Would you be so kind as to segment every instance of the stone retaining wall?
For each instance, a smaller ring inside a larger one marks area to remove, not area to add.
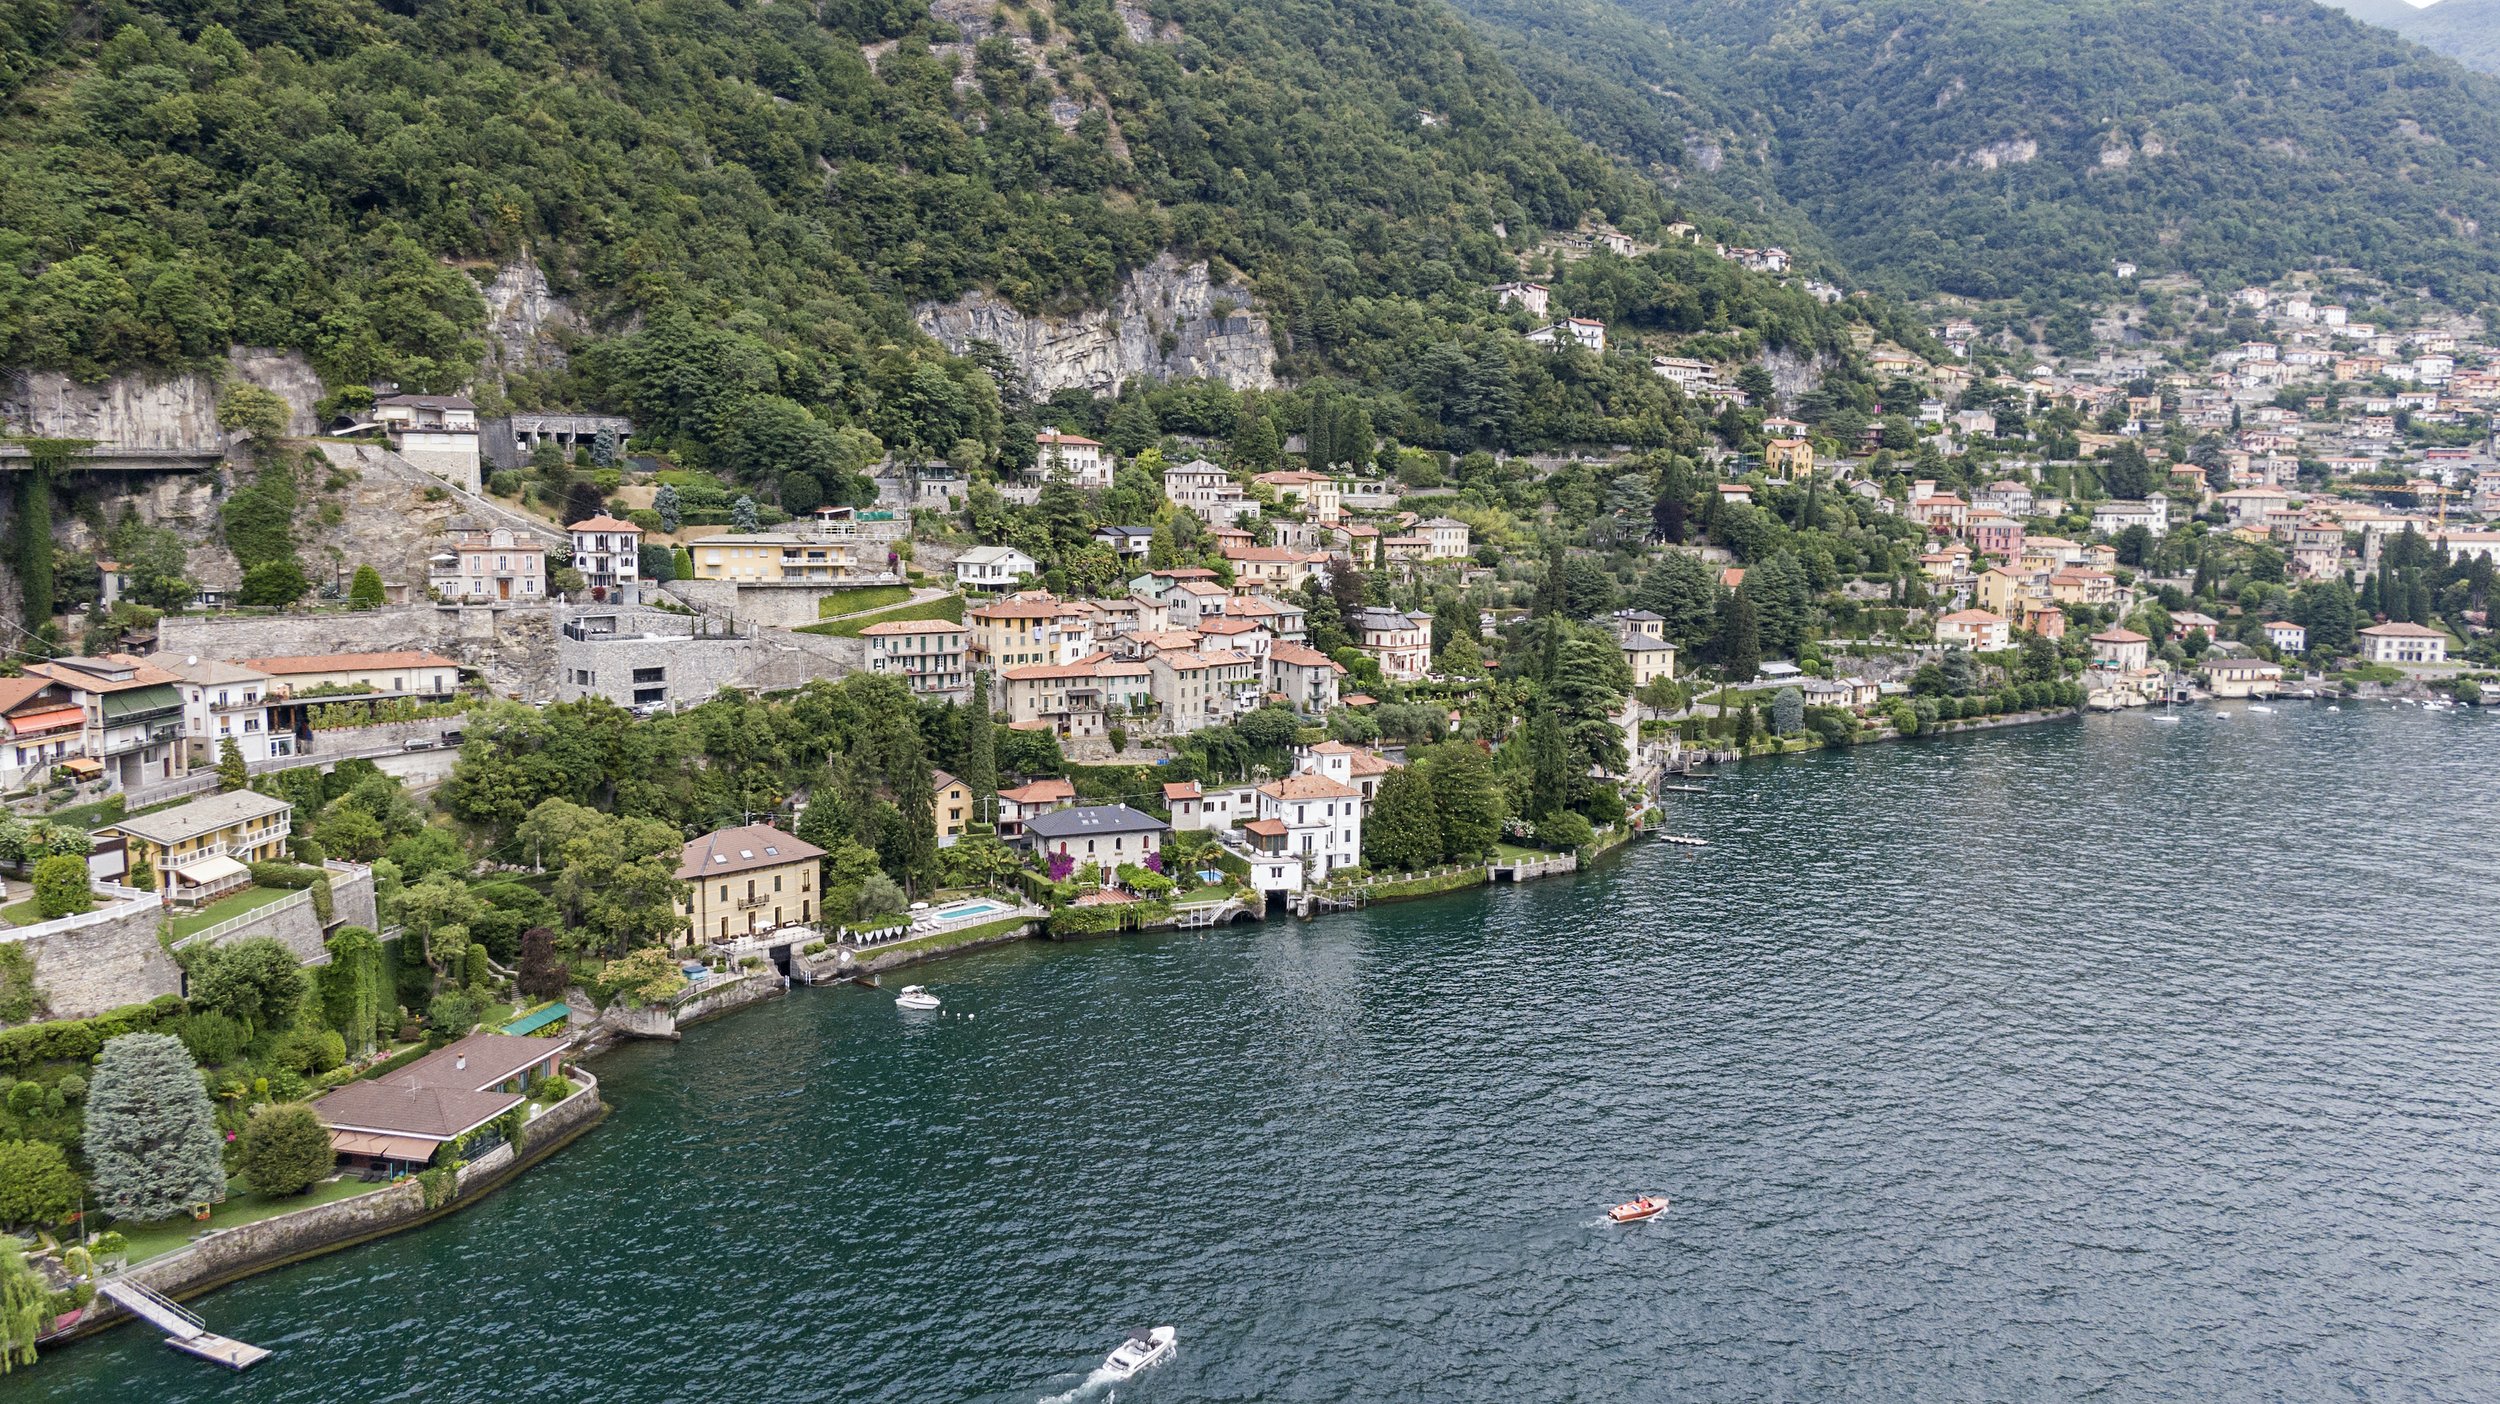
[[[52,1019],[90,1018],[121,1006],[181,992],[181,969],[161,945],[157,935],[163,913],[160,899],[150,895],[78,918],[27,928],[34,936],[0,931],[0,939],[21,942],[32,959],[34,980]]]
[[[490,688],[535,699],[551,695],[554,681],[555,606],[549,603],[443,608],[428,602],[361,611],[239,616],[169,615],[159,622],[157,653],[170,658],[196,657],[237,661],[247,658],[422,649],[441,653],[482,672]],[[355,693],[330,700],[352,701]]]
[[[714,987],[674,1005],[648,1005],[637,1008],[620,1003],[601,1013],[597,1028],[619,1038],[675,1040],[685,1027],[785,993],[779,973],[769,969],[746,972],[713,982]]]

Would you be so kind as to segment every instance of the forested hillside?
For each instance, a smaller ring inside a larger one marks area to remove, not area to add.
[[[1560,373],[1521,351],[1483,289],[1520,271],[1516,252],[1591,215],[1650,232],[1668,215],[1657,189],[1571,135],[1439,0],[1159,0],[1152,15],[1102,0],[931,11],[899,0],[745,7],[709,0],[485,0],[397,7],[366,0],[129,0],[68,6],[18,0],[0,60],[0,364],[100,376],[125,369],[214,365],[230,342],[302,349],[332,387],[383,379],[435,390],[469,383],[482,355],[480,282],[501,264],[533,258],[589,321],[591,345],[563,372],[504,386],[514,401],[609,406],[743,478],[846,458],[834,431],[863,428],[902,453],[994,452],[1018,439],[990,376],[918,335],[910,305],[984,286],[1035,312],[1098,301],[1128,269],[1169,247],[1239,269],[1282,330],[1291,373],[1344,375],[1387,396],[1376,417],[1408,442],[1503,446],[1628,418],[1665,419],[1657,387]],[[1838,314],[1724,267],[1621,265],[1608,293],[1632,329],[1735,332],[1747,345],[1837,345]],[[1487,356],[1504,363],[1488,409],[1447,412],[1448,386],[1417,383],[1419,364],[1489,376]]]
[[[2393,30],[2416,43],[2483,72],[2500,73],[2500,0],[2446,0],[2420,9],[2402,0],[2327,0],[2357,19]]]
[[[2180,269],[2225,279],[2266,277],[2309,263],[2350,264],[2469,303],[2500,293],[2500,258],[2488,234],[2500,217],[2500,88],[2334,11],[2297,0],[1634,0],[1460,0],[1512,56],[1541,48],[1619,94],[1605,104],[1560,104],[1583,134],[1742,205],[1756,194],[1802,213],[1854,273],[1903,289],[2005,297],[2044,289],[2087,290],[2121,258],[2152,272]],[[1642,104],[1638,117],[1601,112],[1628,99]]]

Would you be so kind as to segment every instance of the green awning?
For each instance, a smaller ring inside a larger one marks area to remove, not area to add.
[[[183,703],[178,689],[174,684],[160,684],[143,687],[104,693],[101,699],[102,719],[108,723],[164,712],[179,712]]]
[[[530,1035],[559,1022],[569,1020],[571,1012],[568,1005],[559,1002],[524,1016],[502,1027],[499,1031],[506,1035],[521,1036]]]

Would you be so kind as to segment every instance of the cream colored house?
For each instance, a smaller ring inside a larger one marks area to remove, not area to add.
[[[689,885],[680,899],[689,944],[732,940],[790,925],[811,925],[821,916],[818,887],[819,863],[825,851],[768,825],[756,824],[721,829],[685,844],[675,877]]]
[[[126,840],[130,872],[148,871],[158,894],[177,904],[197,904],[250,885],[249,864],[285,859],[293,807],[286,801],[248,790],[237,790],[105,825],[94,833]]]

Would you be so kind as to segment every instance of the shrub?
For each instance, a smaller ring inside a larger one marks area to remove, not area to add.
[[[1588,820],[1575,812],[1564,811],[1539,819],[1536,823],[1538,840],[1541,845],[1559,852],[1579,848],[1593,841],[1594,831]]]
[[[174,1032],[188,1051],[202,1066],[224,1066],[239,1057],[248,1042],[247,1032],[239,1021],[222,1012],[198,1011],[183,1019]]]
[[[484,1011],[483,1001],[467,990],[450,990],[436,996],[428,1008],[428,1020],[431,1027],[431,1038],[438,1042],[447,1042],[466,1034],[477,1025]]]
[[[310,1107],[299,1103],[264,1107],[249,1117],[238,1139],[238,1163],[244,1179],[255,1192],[272,1197],[298,1194],[329,1176],[335,1167],[335,1155],[329,1134]]]
[[[464,982],[473,986],[487,986],[492,980],[489,952],[483,944],[473,943],[468,946],[463,964]]]
[[[74,1207],[81,1186],[60,1147],[42,1141],[0,1141],[0,1223],[10,1224],[58,1221]]]
[[[91,877],[85,859],[57,853],[39,860],[33,868],[33,882],[39,915],[46,920],[91,911],[94,905]]]
[[[563,1101],[577,1089],[568,1079],[545,1075],[540,1075],[532,1080],[529,1086],[529,1096],[532,1101],[550,1105]]]

